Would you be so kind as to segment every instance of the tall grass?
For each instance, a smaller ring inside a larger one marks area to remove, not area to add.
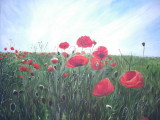
[[[0,119],[3,120],[72,120],[136,120],[141,117],[148,117],[152,120],[160,120],[160,79],[160,58],[143,57],[129,56],[115,56],[109,55],[114,59],[110,60],[106,59],[109,63],[105,65],[103,69],[98,71],[92,70],[89,65],[84,66],[76,68],[70,68],[66,67],[66,61],[75,54],[71,54],[69,58],[65,58],[60,54],[51,55],[46,53],[39,56],[39,53],[31,54],[27,53],[27,57],[18,59],[12,59],[17,54],[13,53],[9,53],[4,59],[0,60]],[[130,70],[135,70],[139,71],[143,75],[145,83],[142,88],[127,88],[121,85],[119,82],[121,75]],[[111,94],[107,96],[103,97],[96,97],[92,95],[92,90],[96,83],[104,78],[109,78],[115,87],[115,91]],[[37,70],[30,66],[26,64],[27,67],[32,68],[33,72],[20,72],[19,67],[23,65],[21,61],[25,59],[29,59],[34,60],[35,63],[40,63],[41,69]],[[52,72],[47,72],[47,67],[49,65],[51,65],[50,59],[54,57],[59,58],[59,62],[56,65],[56,70]],[[114,67],[109,66],[111,62],[115,62],[119,64]],[[66,72],[70,75],[67,77],[61,76]],[[87,58],[91,58],[91,54],[86,54]],[[19,78],[20,74],[24,76],[24,78]],[[1,53],[1,57],[2,56],[7,53]],[[47,66],[44,66],[45,62]]]

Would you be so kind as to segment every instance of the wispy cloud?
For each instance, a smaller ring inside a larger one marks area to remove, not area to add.
[[[139,52],[141,49],[140,43],[144,41],[150,43],[149,38],[154,35],[155,40],[153,38],[154,44],[156,39],[155,34],[150,33],[149,30],[156,28],[154,27],[149,27],[158,19],[160,19],[160,4],[157,0],[149,1],[143,1],[132,2],[127,0],[121,1],[112,0],[102,1],[95,1],[97,0],[89,1],[84,0],[72,1],[65,1],[61,2],[49,0],[45,1],[39,0],[40,1],[27,2],[27,5],[23,8],[26,2],[22,2],[18,4],[17,1],[3,4],[7,7],[3,8],[4,13],[2,13],[3,17],[3,23],[8,24],[4,30],[3,35],[3,39],[5,39],[9,36],[17,39],[17,43],[20,43],[20,38],[24,37],[25,40],[28,45],[34,44],[39,41],[49,42],[49,50],[53,50],[53,46],[57,46],[60,42],[64,41],[68,41],[71,45],[75,45],[76,41],[80,36],[85,35],[89,35],[93,39],[97,41],[98,45],[105,45],[109,50],[109,54],[119,54],[118,49],[122,49],[125,54],[130,54],[131,50],[135,55],[140,55]],[[12,13],[14,13],[12,18],[7,16]],[[148,52],[148,55],[153,55],[153,52]],[[152,47],[148,47],[149,50],[153,51]],[[21,16],[26,13],[29,16]],[[18,17],[20,18],[19,20],[14,17]],[[145,29],[150,28],[151,29]]]

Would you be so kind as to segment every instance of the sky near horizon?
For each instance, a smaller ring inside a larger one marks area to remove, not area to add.
[[[60,42],[68,42],[72,46],[77,46],[76,42],[79,37],[86,35],[97,42],[95,48],[101,45],[106,46],[108,50],[109,54],[120,55],[119,48],[123,54],[128,55],[134,55],[143,56],[143,51],[142,42],[146,42],[145,51],[145,56],[160,56],[160,0],[0,0],[0,51],[4,51],[3,48],[5,47],[14,46],[16,49],[24,51],[34,51],[33,46],[37,46],[41,40],[44,46],[48,43],[46,51],[52,52],[56,50]]]

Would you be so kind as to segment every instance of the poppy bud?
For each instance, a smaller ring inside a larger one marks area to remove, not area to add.
[[[24,90],[20,90],[19,93],[20,94],[24,93]]]
[[[41,100],[44,105],[46,103],[46,99],[43,97],[42,96]]]
[[[92,114],[90,113],[88,113],[87,118],[90,119],[92,118]]]
[[[149,65],[147,65],[146,69],[150,68],[149,67]]]
[[[142,46],[145,46],[145,42],[144,43],[143,41]]]
[[[62,99],[64,102],[65,98],[65,95],[62,95]]]
[[[76,52],[73,50],[72,53],[73,54]]]
[[[50,99],[48,102],[49,107],[50,105],[51,107],[53,103]]]
[[[13,94],[12,92],[13,95],[18,95],[18,91],[17,90],[13,90]]]
[[[11,103],[10,105],[10,109],[13,113],[16,109],[16,104],[15,103]]]
[[[44,66],[47,66],[47,63],[44,63]]]
[[[35,76],[35,73],[31,72],[30,74],[33,76]]]
[[[60,52],[58,50],[57,55],[60,55]]]
[[[55,67],[54,65],[55,71],[57,69],[56,65]]]
[[[110,105],[106,105],[106,108],[112,109],[112,106]]]
[[[48,91],[48,88],[43,88],[44,91]]]
[[[42,91],[44,88],[44,86],[43,85],[39,85],[39,87]]]
[[[38,97],[40,95],[36,92],[35,91],[35,96]]]

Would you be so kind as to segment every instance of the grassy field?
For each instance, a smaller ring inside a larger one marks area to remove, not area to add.
[[[0,62],[0,120],[137,120],[143,117],[147,117],[151,120],[160,120],[160,58],[152,57],[121,56],[116,56],[110,55],[102,61],[106,61],[103,68],[99,70],[93,70],[90,66],[90,62],[83,66],[73,68],[65,66],[67,61],[74,56],[86,56],[89,60],[92,58],[92,54],[85,54],[73,53],[64,58],[63,54],[58,52],[54,53],[33,53],[25,52],[11,53],[5,52],[0,54],[1,59]],[[130,70],[135,70],[141,73],[143,77],[144,81],[144,85],[140,88],[127,88],[120,83],[120,79],[123,74]],[[111,83],[114,85],[114,91],[110,94],[100,97],[95,96],[92,94],[94,86],[101,80],[105,78],[109,78]],[[40,65],[40,69],[36,69],[24,61],[33,60],[33,63],[37,63]],[[20,69],[21,66],[29,67],[26,72],[22,72]],[[50,61],[53,58],[57,58],[58,62],[54,64]],[[48,68],[51,64],[54,70],[49,73]],[[110,64],[114,62],[117,65],[113,66]]]

